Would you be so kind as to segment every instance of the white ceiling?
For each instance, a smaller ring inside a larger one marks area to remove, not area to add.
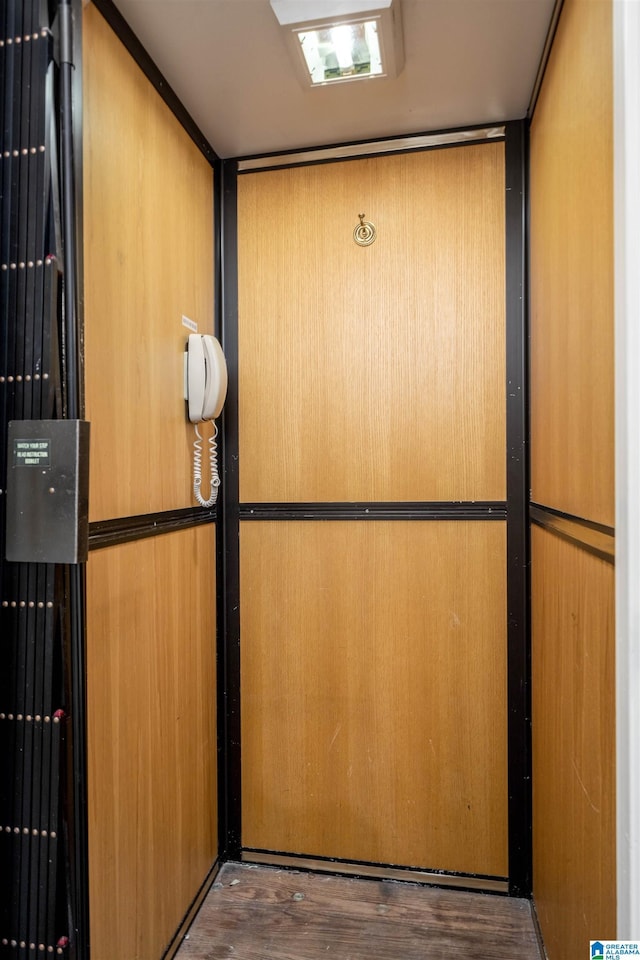
[[[554,0],[402,0],[405,65],[397,79],[372,79],[316,89],[304,88],[298,79],[280,27],[267,0],[116,0],[117,6],[219,155],[226,158],[485,123],[490,124],[525,117],[554,6]]]

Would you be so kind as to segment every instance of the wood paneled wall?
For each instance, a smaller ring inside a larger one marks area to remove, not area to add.
[[[612,8],[611,0],[565,0],[531,129],[531,359],[532,500],[547,507],[610,526],[614,524],[613,307]],[[582,960],[591,937],[615,937],[615,782],[614,574],[611,566],[545,531],[534,529],[532,551],[534,863],[534,894],[549,960]]]
[[[83,70],[84,94],[84,213],[86,398],[87,418],[92,422],[90,496],[90,520],[99,520],[193,506],[191,473],[193,429],[186,419],[183,395],[183,350],[188,331],[182,324],[183,314],[198,324],[200,332],[213,332],[213,170],[96,9],[90,5],[84,9]]]
[[[612,6],[610,0],[566,0],[531,128],[530,180],[531,184],[531,400],[532,500],[610,526],[614,525],[613,252]]]
[[[249,847],[502,876],[507,875],[506,688],[506,606],[505,531],[503,522],[451,521],[249,522],[241,524],[243,781],[243,841]]]
[[[533,706],[534,738],[534,839],[535,899],[549,960],[583,960],[590,939],[615,939],[616,923],[615,780],[614,571],[612,565],[546,531],[534,527],[532,551],[534,701]]]
[[[272,503],[275,519],[241,523],[242,845],[249,848],[506,877],[507,869],[506,553],[504,524],[492,521],[319,520],[314,508],[321,502],[505,500],[505,146],[499,142],[243,175],[238,179],[239,295],[239,465],[241,502]],[[378,238],[364,249],[353,242],[360,213],[374,223]],[[307,502],[314,519],[293,522],[285,514],[289,503]]]
[[[217,854],[215,688],[215,546],[212,526],[194,528],[92,552],[87,570],[87,632],[91,933],[93,960],[159,960],[214,861]]]
[[[217,856],[215,618],[215,533],[209,525],[92,551],[87,567],[87,646],[91,950],[93,960],[159,960]],[[128,517],[153,512],[160,528],[164,511],[192,506],[192,426],[187,422],[183,394],[183,352],[188,331],[182,324],[183,313],[207,332],[213,327],[213,181],[211,168],[94,6],[84,7],[84,223],[86,379],[87,416],[91,424],[90,520],[118,518],[125,527]]]
[[[504,146],[496,143],[246,175],[239,179],[240,498],[244,501],[488,500],[505,498],[505,441]],[[354,244],[353,231],[363,211],[379,232],[373,245],[363,248]]]

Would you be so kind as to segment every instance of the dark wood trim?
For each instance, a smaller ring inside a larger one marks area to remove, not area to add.
[[[206,159],[213,166],[218,157],[214,149],[193,119],[188,111],[118,9],[112,0],[92,0],[95,6],[113,30],[152,85],[178,120]]]
[[[89,551],[173,532],[179,530],[214,522],[216,518],[216,508],[209,510],[195,507],[172,511],[119,518],[94,522],[89,525]]]
[[[530,897],[532,889],[532,810],[530,595],[530,552],[528,515],[529,479],[528,341],[526,208],[527,190],[528,121],[514,121],[506,125],[505,163],[506,181],[506,393],[507,415],[507,593],[508,691],[508,805],[509,827],[509,889],[512,896]]]
[[[507,517],[507,506],[505,501],[432,501],[426,502],[305,502],[243,503],[239,505],[239,520],[421,520],[479,520],[483,521],[498,520],[504,521]]]
[[[615,532],[613,528],[544,506],[532,503],[530,507],[530,518],[532,523],[542,528],[611,564],[615,564]]]

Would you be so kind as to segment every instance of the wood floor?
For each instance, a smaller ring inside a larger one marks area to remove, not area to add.
[[[315,960],[329,957],[333,960],[541,960],[529,902],[505,897],[432,888],[394,881],[361,880],[232,863],[224,866],[176,955],[176,960]]]

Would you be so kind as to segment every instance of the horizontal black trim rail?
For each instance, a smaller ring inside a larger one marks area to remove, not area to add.
[[[322,873],[340,874],[361,878],[395,879],[432,885],[455,886],[462,889],[481,889],[486,892],[507,893],[508,878],[501,876],[468,873],[421,867],[400,865],[354,859],[350,860],[341,858],[286,852],[257,848],[243,848],[241,852],[241,861],[245,863],[254,863],[299,869]]]
[[[260,170],[271,170],[277,167],[287,167],[344,160],[358,160],[385,154],[403,153],[440,147],[500,140],[505,139],[505,127],[503,123],[478,123],[468,126],[401,134],[364,140],[352,140],[312,147],[301,147],[290,150],[275,150],[268,153],[258,153],[236,158],[239,173],[254,173]]]
[[[182,102],[131,28],[112,0],[93,0],[94,4],[145,75],[206,159],[213,165],[218,158],[216,152],[195,122]]]
[[[93,522],[89,526],[89,551],[185,529],[204,524],[216,522],[216,508],[208,510],[196,507],[171,511],[133,516]]]
[[[271,169],[366,158],[454,146],[500,141],[505,139],[505,124],[485,124],[422,132],[347,142],[246,156],[236,158],[238,165],[238,173],[258,172]]]
[[[506,520],[507,513],[505,501],[441,501],[403,502],[286,502],[242,503],[238,506],[240,520]]]
[[[556,535],[594,555],[612,564],[615,562],[615,532],[614,528],[551,508],[533,502],[530,506],[530,518],[532,523]]]
[[[571,522],[585,528],[603,533],[609,537],[615,537],[615,528],[562,511],[533,501],[530,505],[531,509],[546,514],[550,517]]]

